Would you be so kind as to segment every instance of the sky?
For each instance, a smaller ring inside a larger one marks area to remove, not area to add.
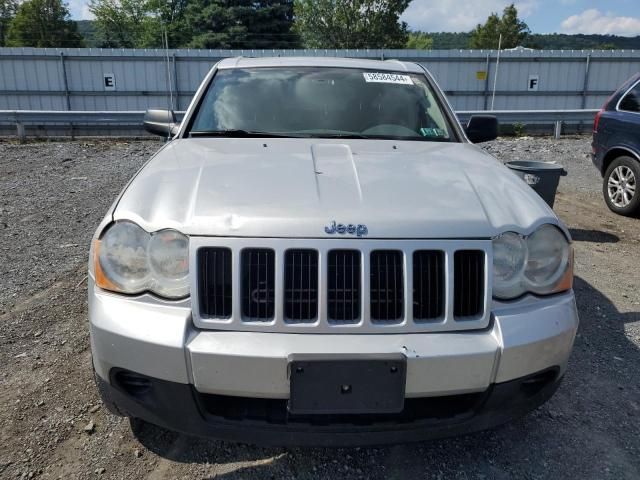
[[[529,26],[533,33],[559,33],[610,34],[626,36],[640,35],[640,15],[639,0],[610,0],[606,2],[595,0],[515,0],[520,16]],[[501,12],[506,5],[510,4],[513,0],[413,0],[402,18],[412,30],[435,31],[470,31],[479,23],[483,23],[492,12]],[[88,0],[67,0],[73,19],[90,19],[91,15],[88,9]]]

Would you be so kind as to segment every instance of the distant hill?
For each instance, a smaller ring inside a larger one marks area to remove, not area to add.
[[[94,48],[99,46],[98,41],[95,36],[96,31],[94,22],[90,20],[81,20],[76,22],[78,29],[79,33],[84,37],[86,47]]]
[[[441,50],[442,49],[467,49],[471,38],[471,33],[457,32],[458,33],[450,32],[435,32],[427,34],[433,39],[433,49]]]
[[[589,35],[581,34],[570,35],[564,34],[533,34],[528,37],[525,46],[532,48],[543,49],[623,49],[627,50],[636,49],[640,49],[640,36],[632,37],[626,37],[611,35],[603,35],[593,34]]]
[[[587,49],[640,49],[640,36],[632,37],[624,37],[612,35],[590,35],[578,34],[574,35],[560,34],[531,34],[522,46],[530,48],[550,50]],[[433,49],[467,49],[472,34],[463,32],[434,32],[428,34],[433,40]],[[89,20],[76,21],[80,33],[84,38],[87,47],[101,47],[99,40],[96,36],[96,29],[93,21]]]
[[[561,34],[531,34],[525,41],[522,46],[530,48],[550,50],[587,49],[640,49],[640,36],[632,37],[626,37],[611,35],[602,35],[594,34],[590,35],[580,34],[573,35]],[[464,49],[468,48],[471,35],[463,32],[455,33],[445,32],[427,33],[433,40],[433,49]]]

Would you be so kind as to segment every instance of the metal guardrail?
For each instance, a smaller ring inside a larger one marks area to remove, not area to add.
[[[571,123],[592,122],[598,110],[596,109],[589,109],[583,110],[577,109],[575,110],[504,110],[482,111],[457,111],[456,113],[461,122],[466,122],[473,115],[493,115],[497,117],[499,122],[507,124],[518,123],[528,124],[539,123],[551,123],[560,122]]]
[[[573,110],[504,110],[482,111],[457,111],[456,114],[462,123],[467,122],[472,115],[493,115],[497,117],[499,123],[504,124],[513,124],[520,123],[525,125],[538,124],[554,124],[554,137],[557,139],[561,137],[563,124],[581,124],[592,125],[596,114],[600,110],[594,109],[577,109]]]
[[[21,122],[42,125],[60,123],[119,124],[141,124],[144,116],[145,111],[59,111],[37,110],[0,110],[0,123],[12,123]]]
[[[48,125],[66,125],[73,126],[74,124],[87,125],[142,126],[145,111],[58,111],[24,110],[0,110],[0,124],[15,124],[17,136],[23,141],[26,137],[25,125],[43,126]],[[592,123],[597,110],[525,110],[461,111],[455,112],[462,123],[466,123],[472,115],[495,115],[500,123],[507,124],[521,123],[526,124],[555,124],[554,130],[556,138],[560,136],[563,124],[569,124]],[[185,112],[176,112],[179,119]]]
[[[144,111],[51,111],[29,110],[0,110],[0,124],[15,124],[17,137],[23,142],[26,138],[25,124],[38,126],[51,125],[67,125],[71,127],[75,124],[96,125],[111,125],[124,126],[141,125],[144,117]]]

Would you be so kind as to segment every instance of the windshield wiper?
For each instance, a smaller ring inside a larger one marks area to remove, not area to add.
[[[311,136],[315,138],[333,138],[354,139],[372,139],[376,137],[374,137],[354,132],[350,132],[348,133],[324,133],[312,134]]]
[[[189,133],[190,137],[219,137],[240,138],[245,137],[249,138],[254,137],[256,138],[261,137],[294,138],[306,138],[309,136],[292,133],[279,133],[263,131],[258,131],[239,129],[227,129],[223,130],[201,131],[192,131]]]
[[[353,132],[355,133],[331,133],[314,135],[314,137],[321,138],[331,138],[354,139],[384,140],[403,141],[435,141],[448,142],[451,140],[444,138],[433,138],[418,136],[412,137],[406,136],[384,135],[377,134],[367,135]]]

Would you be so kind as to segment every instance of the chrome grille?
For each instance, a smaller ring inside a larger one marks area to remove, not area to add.
[[[431,332],[487,328],[490,318],[492,253],[490,240],[423,240],[224,238],[191,237],[191,268],[192,273],[192,304],[194,324],[200,328],[245,331],[342,333]]]

